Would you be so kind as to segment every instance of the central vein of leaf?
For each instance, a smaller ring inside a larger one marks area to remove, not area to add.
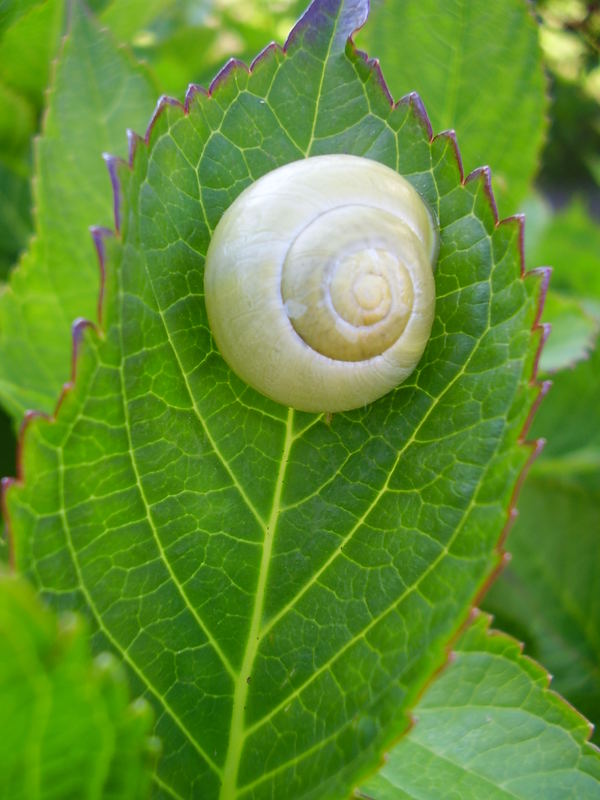
[[[223,770],[223,781],[220,794],[220,800],[233,800],[237,793],[237,781],[239,766],[246,734],[245,723],[245,710],[251,674],[261,639],[260,630],[272,550],[280,511],[280,504],[286,470],[294,437],[292,431],[294,410],[289,408],[279,470],[274,490],[272,505],[268,521],[264,531],[263,547],[253,610],[242,665],[235,684],[228,750]]]

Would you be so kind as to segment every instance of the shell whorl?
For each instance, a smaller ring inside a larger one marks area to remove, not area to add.
[[[335,412],[363,406],[390,391],[413,371],[426,346],[434,316],[435,292],[433,272],[438,236],[431,215],[418,193],[402,176],[378,162],[349,155],[326,155],[293,162],[265,175],[241,193],[217,224],[206,258],[205,290],[208,318],[217,346],[230,367],[250,385],[278,402],[304,411]]]

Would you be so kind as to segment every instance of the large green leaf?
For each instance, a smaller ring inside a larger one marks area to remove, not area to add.
[[[104,654],[91,661],[86,627],[72,615],[57,619],[40,605],[33,592],[21,579],[0,572],[0,737],[0,797],[4,800],[65,800],[70,797],[79,800],[142,800],[148,796],[151,772],[149,755],[156,748],[148,736],[153,717],[148,704],[140,700],[130,704],[123,670],[113,657]]]
[[[42,138],[37,142],[35,193],[37,235],[0,298],[0,402],[17,419],[28,407],[52,412],[63,382],[68,378],[71,342],[70,331],[72,321],[80,315],[95,317],[99,286],[97,262],[88,227],[94,223],[109,224],[111,216],[110,184],[102,158],[103,150],[122,151],[126,125],[141,126],[153,108],[154,92],[145,73],[135,66],[125,52],[116,48],[106,33],[100,32],[92,19],[73,2],[71,28],[60,56],[49,101]]]
[[[63,397],[56,419],[30,418],[22,446],[21,481],[6,488],[15,560],[57,606],[84,608],[95,626],[95,647],[112,646],[155,705],[165,752],[156,778],[157,796],[188,798],[336,797],[347,793],[407,725],[407,711],[445,655],[445,647],[498,562],[497,542],[507,517],[514,485],[530,453],[520,442],[538,389],[530,379],[541,332],[532,332],[538,316],[539,278],[522,279],[520,219],[497,223],[486,171],[463,182],[452,136],[433,137],[418,98],[412,96],[392,108],[377,70],[346,42],[366,16],[366,1],[317,0],[294,30],[284,50],[271,46],[249,70],[233,63],[214,81],[209,94],[192,88],[185,105],[163,101],[145,140],[133,142],[132,166],[113,160],[120,236],[96,233],[105,271],[101,329],[78,325],[75,382]],[[324,152],[347,152],[376,159],[407,175],[441,220],[436,322],[420,366],[405,384],[371,406],[332,418],[295,413],[253,392],[230,372],[212,345],[203,302],[203,263],[212,230],[231,201],[258,176],[289,161]]]
[[[427,692],[415,710],[416,726],[391,752],[381,772],[366,785],[360,796],[374,800],[478,800],[484,797],[490,800],[595,800],[600,794],[600,753],[586,742],[590,732],[590,725],[557,695],[548,689],[549,676],[541,667],[521,655],[519,645],[504,635],[487,632],[488,619],[482,615],[457,644],[455,658],[442,675]]]
[[[541,355],[539,367],[541,373],[553,373],[559,370],[572,367],[580,361],[587,358],[595,346],[600,326],[600,321],[592,309],[588,309],[584,302],[559,292],[549,291],[544,306],[544,322],[550,324],[551,330]]]
[[[536,22],[525,0],[448,0],[441,6],[439,0],[375,0],[371,18],[358,38],[358,43],[379,59],[393,95],[397,96],[417,90],[426,104],[435,130],[455,128],[459,134],[466,171],[488,163],[493,170],[495,192],[499,196],[500,208],[513,213],[529,187],[537,169],[546,126],[545,115],[547,104],[541,52]]]

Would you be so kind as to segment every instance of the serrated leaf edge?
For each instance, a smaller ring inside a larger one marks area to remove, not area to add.
[[[560,722],[570,721],[569,727],[564,729],[571,733],[576,742],[581,748],[585,745],[595,754],[600,757],[600,748],[590,741],[595,726],[563,696],[551,688],[553,677],[540,663],[524,652],[524,643],[508,634],[492,627],[494,616],[474,607],[471,612],[467,621],[458,634],[468,633],[469,629],[483,618],[481,625],[481,634],[491,639],[504,641],[511,651],[503,653],[501,657],[506,659],[527,671],[534,681],[533,672],[544,684],[539,686],[544,695],[551,695],[559,705],[563,718]],[[419,701],[433,680],[464,652],[488,652],[477,648],[473,650],[449,650],[447,661],[435,674],[431,681],[429,681],[419,697]],[[380,768],[389,760],[390,751],[404,737],[399,737],[394,744],[384,754],[381,761]],[[362,800],[377,800],[357,789],[354,796]],[[583,738],[577,735],[577,721],[588,730]],[[416,717],[412,716],[411,724],[404,735],[406,735],[418,721]]]

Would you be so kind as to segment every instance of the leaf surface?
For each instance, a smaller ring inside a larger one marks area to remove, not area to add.
[[[284,50],[270,46],[249,70],[233,63],[212,83],[210,94],[192,88],[185,108],[165,99],[144,140],[134,141],[131,166],[115,160],[119,237],[96,232],[105,274],[101,329],[77,326],[74,386],[65,393],[54,421],[30,418],[22,447],[21,481],[6,488],[15,560],[56,605],[84,608],[96,628],[95,647],[113,647],[156,708],[165,753],[156,776],[157,796],[181,798],[319,798],[343,796],[377,763],[384,748],[407,727],[407,712],[430,674],[445,660],[445,646],[498,561],[497,545],[517,478],[530,454],[520,443],[538,389],[531,379],[538,343],[540,278],[522,278],[520,220],[497,223],[486,171],[463,181],[452,136],[433,137],[419,100],[413,96],[392,107],[377,69],[348,44],[348,36],[365,20],[366,2],[317,0],[293,31]],[[437,274],[437,315],[428,348],[410,380],[375,404],[331,419],[290,411],[253,392],[230,372],[212,344],[203,302],[203,263],[212,230],[233,199],[258,176],[293,159],[330,152],[348,152],[381,161],[407,176],[440,218],[441,242]]]
[[[466,172],[482,164],[489,164],[493,173],[495,190],[501,210],[516,211],[537,170],[545,131],[546,91],[537,27],[531,10],[523,0],[507,0],[491,3],[486,0],[450,0],[441,7],[438,0],[420,0],[413,2],[402,0],[380,0],[374,4],[370,20],[358,37],[358,44],[381,61],[386,79],[395,97],[416,90],[425,102],[435,131],[454,127],[458,133]]]
[[[521,654],[519,644],[505,635],[487,631],[489,620],[482,615],[459,641],[453,661],[427,692],[415,710],[416,726],[392,751],[379,774],[366,785],[360,796],[373,800],[479,800],[484,797],[494,800],[564,800],[568,798],[594,800],[600,793],[600,752],[586,742],[590,731],[589,724],[548,687],[549,677],[541,667]]]
[[[77,316],[96,317],[99,281],[96,255],[89,233],[89,226],[95,223],[109,224],[112,212],[110,184],[102,158],[103,150],[122,151],[126,126],[143,126],[154,104],[154,92],[146,74],[131,61],[75,2],[72,9],[72,24],[57,66],[41,139],[37,143],[35,180],[36,236],[0,298],[0,402],[18,420],[29,407],[50,412],[54,407],[62,385],[68,377],[71,343],[70,325]]]
[[[104,654],[91,663],[86,627],[72,614],[57,620],[40,602],[22,579],[0,572],[0,737],[0,796],[5,800],[64,800],[71,797],[80,800],[141,800],[148,797],[151,771],[150,754],[155,748],[148,735],[153,722],[149,705],[142,700],[130,705],[124,672],[113,657]]]

